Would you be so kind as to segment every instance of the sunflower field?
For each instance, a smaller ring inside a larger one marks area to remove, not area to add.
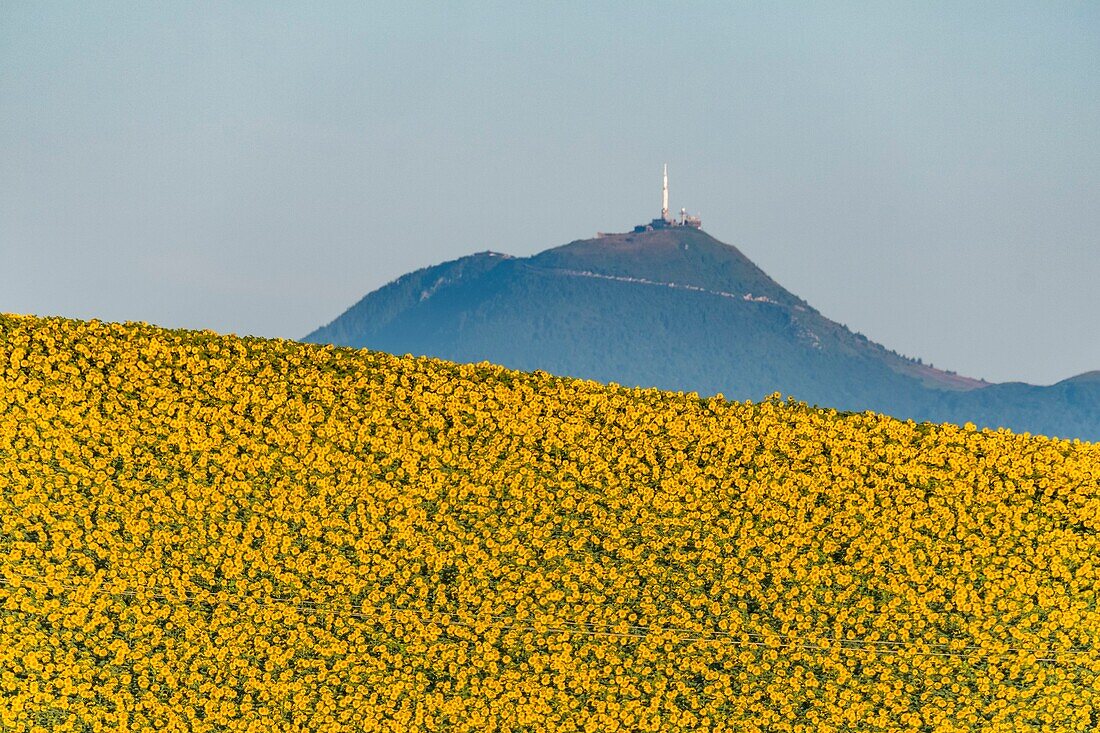
[[[152,327],[0,315],[0,731],[802,731],[1090,731],[1100,729],[1100,445],[813,408],[776,395],[754,404],[509,371],[500,367]]]

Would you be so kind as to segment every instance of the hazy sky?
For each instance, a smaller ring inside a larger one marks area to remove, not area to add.
[[[705,231],[740,248],[775,279],[832,318],[898,351],[978,378],[1050,383],[1100,365],[1100,3],[743,3],[528,3],[411,5],[406,3],[48,3],[0,2],[0,311],[148,322],[237,333],[297,337],[331,320],[365,293],[410,270],[488,248],[521,256],[602,231],[622,231],[659,213],[661,163],[670,163],[671,206],[701,213]]]

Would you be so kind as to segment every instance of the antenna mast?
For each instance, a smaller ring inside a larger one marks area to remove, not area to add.
[[[669,219],[668,187],[667,162],[663,169],[663,180],[662,203],[662,214],[661,212],[662,219],[667,220]]]

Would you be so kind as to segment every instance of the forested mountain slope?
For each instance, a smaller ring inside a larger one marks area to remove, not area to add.
[[[901,356],[830,320],[775,282],[736,249],[687,226],[578,241],[524,259],[487,252],[412,273],[368,295],[332,323],[309,334],[304,340],[434,356],[464,362],[490,361],[511,367],[620,383],[753,399],[778,391],[808,402],[848,410],[873,410],[916,420],[950,421],[1095,440],[1100,437],[1100,381],[1078,380],[1047,388],[1024,385],[991,385],[930,367]]]

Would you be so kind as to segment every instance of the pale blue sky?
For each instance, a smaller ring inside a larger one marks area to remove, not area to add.
[[[449,8],[401,3],[27,3],[0,2],[0,311],[135,321],[295,338],[332,319],[360,296],[407,271],[487,248],[522,256],[603,230],[620,231],[657,214],[661,163],[670,165],[672,207],[701,212],[707,232],[738,247],[785,286],[833,318],[896,350],[972,376],[1049,384],[1100,364],[1100,3],[675,3],[461,3]]]

